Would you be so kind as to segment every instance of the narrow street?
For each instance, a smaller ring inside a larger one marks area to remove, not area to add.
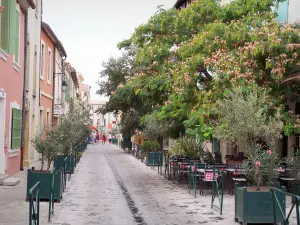
[[[181,187],[161,176],[141,162],[113,145],[105,144],[106,145],[99,144],[95,145],[89,145],[68,185],[68,189],[64,195],[62,202],[55,205],[55,214],[52,219],[52,224],[67,225],[109,224],[114,225],[122,224],[127,225],[135,224],[146,225],[157,225],[196,224],[234,224],[233,198],[230,199],[225,197],[224,204],[223,216],[220,216],[218,209],[211,209],[211,195],[203,196],[195,198],[189,193],[186,186]]]

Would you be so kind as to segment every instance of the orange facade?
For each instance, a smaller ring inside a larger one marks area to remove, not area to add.
[[[44,30],[42,28],[41,35],[41,60],[40,65],[41,63],[40,70],[40,115],[41,127],[52,126],[53,104],[53,94],[54,80],[53,78],[54,74],[55,50],[55,46],[53,42]]]

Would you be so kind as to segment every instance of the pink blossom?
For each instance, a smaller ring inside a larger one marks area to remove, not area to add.
[[[284,171],[285,173],[285,169],[281,167],[280,166],[279,171],[283,173]]]
[[[258,161],[255,162],[257,168],[258,167],[260,166],[260,162]]]
[[[271,150],[267,150],[267,153],[270,155],[272,155],[272,151]]]
[[[294,157],[293,156],[291,160],[294,161]]]

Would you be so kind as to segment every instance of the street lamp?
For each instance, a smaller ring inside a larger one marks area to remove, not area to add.
[[[62,77],[61,76],[62,82],[62,86],[61,84],[62,88],[62,92],[65,93],[66,93],[67,84],[66,81],[66,76],[64,72],[62,73],[54,73],[54,77],[58,76],[56,75],[61,75]]]
[[[63,80],[62,83],[61,87],[62,85],[62,92],[65,93],[66,93],[67,84],[65,80]]]

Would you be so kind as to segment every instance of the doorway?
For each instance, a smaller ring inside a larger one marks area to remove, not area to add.
[[[5,125],[6,117],[5,119],[6,101],[6,95],[4,91],[0,90],[0,175],[4,175],[5,173],[6,166],[5,153]]]

